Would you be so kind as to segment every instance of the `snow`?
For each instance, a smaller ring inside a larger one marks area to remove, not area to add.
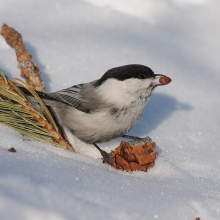
[[[33,59],[39,64],[46,87],[51,92],[76,84],[91,81],[100,77],[110,68],[131,63],[137,63],[149,66],[157,73],[165,74],[173,79],[172,83],[156,89],[139,124],[129,134],[143,136],[149,135],[157,144],[158,157],[154,168],[146,172],[128,172],[118,171],[102,163],[100,156],[95,148],[85,144],[73,137],[74,146],[79,153],[72,153],[35,140],[25,141],[20,134],[0,123],[0,219],[51,219],[55,220],[72,219],[168,219],[172,220],[180,219],[191,220],[197,217],[214,220],[220,218],[220,162],[219,158],[220,148],[220,118],[219,114],[220,102],[220,74],[219,51],[220,47],[219,10],[220,2],[212,0],[167,0],[163,1],[153,0],[144,1],[140,0],[101,0],[48,1],[1,0],[0,21],[13,27],[21,33],[27,49],[33,54]],[[0,36],[0,67],[5,74],[11,78],[20,76],[14,51],[5,42]],[[120,139],[99,145],[108,152],[118,146]],[[7,152],[10,147],[16,148],[16,153]]]

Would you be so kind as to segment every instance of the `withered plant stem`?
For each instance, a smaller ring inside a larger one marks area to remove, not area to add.
[[[8,44],[13,48],[14,48],[16,53],[17,59],[19,63],[18,68],[22,69],[21,70],[21,75],[26,81],[29,85],[32,88],[37,91],[46,92],[46,90],[43,82],[40,76],[41,71],[40,70],[37,64],[33,61],[32,60],[32,54],[28,52],[25,48],[25,46],[22,41],[22,35],[15,30],[15,29],[10,27],[6,24],[5,23],[2,27],[1,34],[5,39]]]

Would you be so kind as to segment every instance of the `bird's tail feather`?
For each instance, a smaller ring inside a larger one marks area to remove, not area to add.
[[[24,87],[19,86],[19,89],[22,90],[23,93],[31,98],[33,98],[33,95],[28,91],[30,90],[28,90]],[[40,92],[35,90],[35,91],[39,96],[41,98],[46,98],[47,94],[47,93]]]

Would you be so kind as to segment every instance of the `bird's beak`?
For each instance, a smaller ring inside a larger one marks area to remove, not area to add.
[[[153,85],[156,87],[157,86],[165,85],[169,84],[172,80],[168,77],[164,75],[160,74],[155,74],[154,77],[153,81]]]

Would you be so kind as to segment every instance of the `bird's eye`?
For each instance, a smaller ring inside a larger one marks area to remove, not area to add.
[[[145,79],[147,77],[143,74],[140,74],[138,77],[138,79]]]

